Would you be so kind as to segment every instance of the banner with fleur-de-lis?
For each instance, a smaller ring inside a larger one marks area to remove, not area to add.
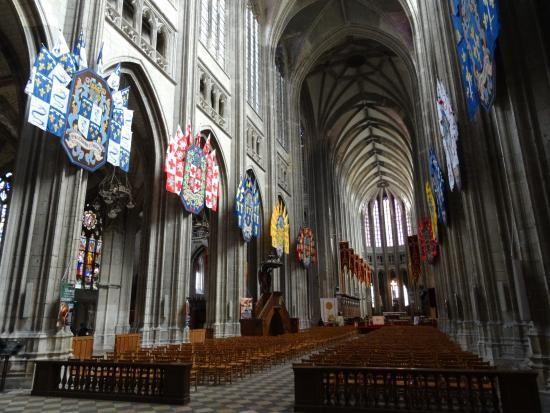
[[[62,33],[58,31],[54,45],[51,50],[42,46],[35,60],[24,92],[30,96],[28,122],[58,137],[71,163],[90,172],[96,171],[108,162],[128,173],[131,148],[133,111],[128,109],[129,88],[118,91],[120,72],[119,64],[107,80],[95,71],[87,67],[84,37],[81,32],[73,52],[69,50]]]
[[[467,103],[468,113],[471,119],[475,114],[480,103],[488,111],[494,101],[495,91],[495,76],[496,68],[494,62],[494,54],[500,29],[499,12],[499,5],[498,0],[451,0],[452,10],[452,20],[455,28],[458,59],[461,67],[464,92]]]

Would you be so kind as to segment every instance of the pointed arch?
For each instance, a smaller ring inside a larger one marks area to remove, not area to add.
[[[223,269],[227,267],[227,254],[221,253],[221,251],[227,251],[229,226],[228,217],[229,199],[227,157],[226,157],[219,137],[214,127],[210,125],[200,125],[198,129],[200,131],[202,144],[210,137],[210,143],[213,150],[216,150],[216,156],[220,173],[220,186],[217,210],[214,212],[208,209],[209,221],[208,254],[209,258],[206,279],[206,293],[205,297],[206,303],[206,327],[213,327],[219,317],[220,312],[225,310],[221,308],[217,308],[218,303],[223,303],[221,296],[227,292],[220,286],[225,276]]]
[[[260,222],[259,223],[260,232],[258,237],[254,237],[253,239],[246,243],[246,257],[245,278],[244,282],[245,288],[245,296],[253,298],[253,308],[259,297],[258,290],[258,272],[262,255],[262,245],[261,241],[263,228],[264,227],[263,222],[264,218],[263,211],[262,188],[259,182],[253,166],[249,166],[245,173],[256,182],[260,200],[259,211]]]
[[[119,59],[106,62],[107,72],[120,63],[121,69],[121,88],[130,87],[130,94],[128,108],[134,111],[130,168],[128,174],[119,174],[131,184],[135,205],[133,209],[122,212],[117,223],[120,229],[105,234],[104,240],[103,267],[101,278],[104,283],[112,277],[120,283],[117,320],[113,323],[106,323],[108,307],[114,305],[116,293],[111,292],[103,298],[100,296],[107,291],[100,290],[96,320],[96,349],[112,347],[113,328],[119,331],[138,330],[146,324],[158,325],[160,314],[150,314],[145,310],[160,304],[164,298],[161,290],[155,287],[155,283],[162,271],[163,262],[162,257],[164,246],[156,240],[164,235],[165,227],[153,224],[162,222],[166,207],[166,194],[164,187],[163,164],[169,133],[157,92],[149,73],[138,59],[123,57]],[[102,176],[110,167],[98,173],[88,175],[88,198],[93,197]],[[109,261],[118,254],[121,258],[122,264],[117,266],[117,260]],[[131,291],[129,298],[125,291]]]
[[[43,133],[26,122],[25,113],[30,101],[23,92],[30,70],[41,44],[51,44],[51,34],[48,30],[40,4],[23,0],[0,0],[0,66],[2,66],[2,76],[7,82],[2,91],[9,90],[8,94],[16,99],[0,96],[0,145],[2,149],[3,163],[0,167],[0,177],[9,179],[12,185],[7,202],[0,206],[4,211],[2,235],[0,241],[0,332],[12,332],[16,330],[18,302],[25,289],[26,276],[28,269],[28,260],[27,253],[33,240],[33,216],[31,211],[37,207],[35,195],[25,189],[35,183],[39,174],[38,170],[44,147],[52,151],[53,144],[40,140]],[[7,177],[8,173],[13,173],[13,177]],[[18,148],[33,148],[24,150]]]

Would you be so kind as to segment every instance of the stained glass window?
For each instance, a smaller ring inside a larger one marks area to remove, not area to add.
[[[225,62],[225,0],[201,0],[201,14],[199,34],[199,39],[219,64],[223,67]]]
[[[260,109],[259,78],[259,26],[258,21],[249,3],[246,14],[246,25],[247,41],[246,45],[247,69],[247,85],[246,94],[248,103],[259,113]]]
[[[381,247],[381,235],[380,228],[379,211],[378,200],[375,200],[372,212],[373,214],[374,231],[375,241],[375,247]]]
[[[364,210],[364,221],[365,231],[366,245],[367,247],[371,247],[370,228],[369,216],[368,207]]]
[[[285,81],[283,76],[279,67],[276,67],[276,98],[277,102],[278,122],[278,131],[277,138],[282,147],[288,150],[288,140],[286,128],[286,123],[287,119],[286,112],[286,106],[287,108],[286,100]]]
[[[12,186],[11,180],[12,176],[12,172],[8,172],[1,177],[0,178],[0,254],[1,254],[4,237],[4,234],[7,222],[9,203]]]
[[[101,266],[101,257],[103,244],[102,235],[102,220],[98,213],[89,205],[87,205],[82,217],[81,234],[77,259],[76,278],[75,288],[94,289],[98,288],[99,277]]]
[[[390,201],[388,198],[384,198],[383,202],[384,214],[385,231],[386,237],[386,246],[391,247],[393,246],[393,239],[392,224],[390,208]]]
[[[402,218],[402,205],[400,200],[396,199],[394,199],[395,208],[396,224],[398,242],[398,246],[405,245],[404,239],[404,235]]]
[[[196,258],[193,264],[193,267],[195,279],[195,294],[204,294],[204,284],[206,268],[206,254],[207,253],[203,252]]]
[[[395,300],[399,298],[399,289],[398,284],[396,280],[392,280],[390,283],[391,288],[392,298],[393,299]]]

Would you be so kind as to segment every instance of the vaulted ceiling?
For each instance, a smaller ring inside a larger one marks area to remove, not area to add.
[[[414,135],[414,112],[412,62],[412,35],[408,17],[399,0],[326,0],[322,1],[296,1],[292,12],[287,13],[288,22],[279,39],[279,53],[284,56],[288,75],[300,83],[300,106],[311,144],[322,143],[330,152],[332,162],[339,176],[359,200],[366,201],[382,190],[390,191],[412,204],[412,139]]]
[[[302,90],[302,104],[311,118],[309,124],[315,127],[313,134],[319,139],[325,139],[341,176],[347,177],[347,183],[360,199],[370,199],[379,188],[387,188],[407,200],[411,201],[412,180],[411,138],[409,132],[411,125],[407,113],[411,113],[410,86],[403,75],[405,70],[399,58],[379,43],[367,40],[349,39],[346,44],[326,52],[319,60],[304,82]]]

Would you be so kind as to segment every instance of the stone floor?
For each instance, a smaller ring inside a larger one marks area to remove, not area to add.
[[[75,412],[84,413],[99,412],[103,413],[134,412],[189,412],[204,413],[208,412],[227,413],[238,413],[293,412],[294,394],[292,365],[288,363],[253,375],[229,385],[219,385],[199,386],[197,391],[191,390],[191,403],[184,406],[179,406],[143,403],[118,402],[63,398],[51,398],[30,396],[30,390],[14,390],[0,393],[0,412],[12,413],[17,412],[39,412],[43,413],[52,412]]]

